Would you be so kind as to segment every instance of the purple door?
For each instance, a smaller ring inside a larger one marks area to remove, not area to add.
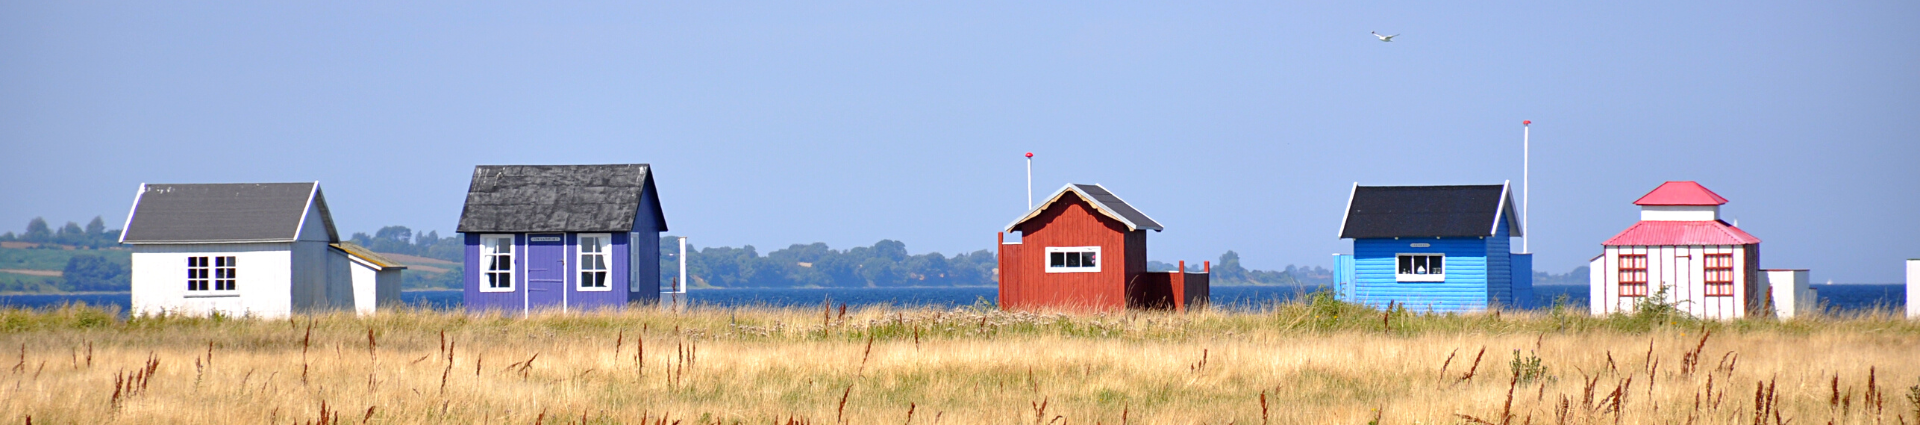
[[[531,310],[554,309],[562,308],[565,294],[565,252],[564,237],[560,234],[535,234],[529,236],[526,265],[526,279],[528,294],[528,305]]]

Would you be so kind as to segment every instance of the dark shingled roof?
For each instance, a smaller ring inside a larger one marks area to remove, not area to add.
[[[310,202],[317,206],[320,217],[307,217],[309,224],[325,226],[330,242],[339,240],[317,182],[302,183],[182,184],[145,184],[137,198],[123,235],[122,243],[202,243],[289,242],[295,240]]]
[[[1511,236],[1521,236],[1523,232],[1513,211],[1513,203],[1506,185],[1469,185],[1465,186],[1354,186],[1340,238],[1441,237],[1493,236],[1497,218],[1507,220]]]
[[[1005,231],[1011,231],[1022,223],[1037,217],[1069,191],[1075,192],[1077,196],[1087,201],[1103,214],[1120,222],[1128,227],[1129,231],[1147,229],[1163,231],[1162,226],[1100,185],[1096,184],[1068,184],[1028,213],[1006,226]]]
[[[648,164],[613,164],[609,165],[564,165],[542,166],[512,165],[481,165],[475,169],[457,231],[466,233],[489,232],[521,233],[526,232],[632,232],[639,207],[651,208],[661,230],[667,229],[658,201],[642,207],[643,193],[655,190]]]

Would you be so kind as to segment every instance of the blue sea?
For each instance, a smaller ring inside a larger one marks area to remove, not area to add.
[[[821,288],[799,289],[775,288],[690,290],[689,297],[694,304],[712,306],[818,306],[825,302],[855,306],[878,305],[948,308],[993,302],[997,290],[992,287],[962,287],[958,288]],[[1811,286],[1818,291],[1819,301],[1835,311],[1856,311],[1876,308],[1903,309],[1906,301],[1903,284],[1817,284]],[[1289,301],[1326,288],[1318,286],[1223,286],[1212,288],[1211,300],[1216,308],[1257,309],[1273,303]],[[94,305],[113,305],[125,310],[129,303],[128,293],[103,293],[99,294],[45,295],[0,295],[0,308],[42,308],[78,302]],[[409,291],[402,293],[402,300],[409,305],[441,309],[453,309],[461,307],[461,291]],[[1535,288],[1535,306],[1548,306],[1563,295],[1569,305],[1583,306],[1587,304],[1587,288],[1583,286],[1540,286]]]

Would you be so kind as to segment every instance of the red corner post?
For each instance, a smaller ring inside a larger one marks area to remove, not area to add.
[[[1185,297],[1185,260],[1178,261],[1178,268],[1170,277],[1169,282],[1171,287],[1172,301],[1174,305],[1174,310],[1184,312],[1187,307]]]

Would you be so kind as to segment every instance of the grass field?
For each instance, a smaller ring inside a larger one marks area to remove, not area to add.
[[[1317,297],[1256,312],[1069,314],[1006,313],[988,310],[810,309],[702,309],[680,314],[652,312],[547,314],[521,318],[407,310],[362,318],[340,315],[270,319],[139,317],[123,320],[95,307],[0,313],[0,410],[14,423],[150,423],[922,423],[1069,424],[1224,423],[1798,423],[1915,424],[1920,404],[1920,324],[1884,312],[1788,321],[1698,322],[1661,314],[1599,319],[1564,310],[1448,316],[1381,312]]]

